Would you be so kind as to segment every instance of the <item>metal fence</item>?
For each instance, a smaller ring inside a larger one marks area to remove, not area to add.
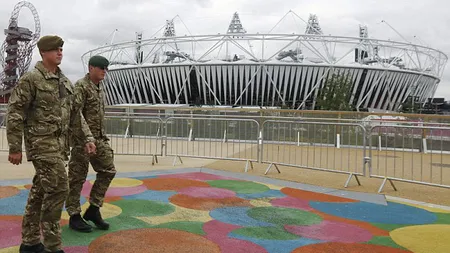
[[[171,117],[166,119],[165,124],[165,133],[164,140],[165,152],[166,156],[207,158],[233,160],[244,160],[253,162],[257,162],[259,156],[258,135],[260,131],[260,127],[257,121],[249,119],[204,118],[182,117]]]
[[[376,126],[370,129],[369,145],[370,149],[369,153],[371,166],[370,167],[370,176],[384,179],[378,191],[381,192],[386,182],[390,182],[391,186],[396,190],[393,181],[401,181],[450,188],[450,128],[444,128],[425,126],[392,126]]]
[[[163,155],[163,138],[162,134],[164,125],[162,119],[157,117],[115,116],[107,116],[106,121],[105,128],[111,143],[112,148],[116,154],[127,155],[144,155],[153,157],[153,164],[157,161],[157,157]]]
[[[414,122],[361,121],[333,119],[324,119],[253,116],[249,117],[206,115],[188,115],[159,114],[154,116],[142,115],[108,115],[105,127],[115,153],[119,155],[140,155],[153,157],[153,163],[158,162],[157,158],[161,156],[174,156],[173,165],[178,161],[182,162],[182,157],[190,157],[246,161],[245,172],[255,162],[267,164],[266,175],[273,167],[280,173],[280,165],[347,174],[348,178],[343,186],[347,187],[353,176],[360,185],[359,177],[366,176],[383,179],[379,191],[380,193],[388,181],[395,189],[394,181],[401,181],[450,188],[450,126],[442,125],[436,126],[432,123]],[[5,127],[0,125],[0,150],[8,151]]]
[[[365,176],[366,154],[366,131],[362,125],[349,123],[311,122],[293,121],[279,121],[269,120],[264,122],[263,126],[262,141],[262,155],[261,162],[270,164],[265,173],[266,175],[273,166],[280,172],[277,164],[345,174],[349,175],[348,179],[345,184],[346,188],[353,175],[360,185],[359,176]]]

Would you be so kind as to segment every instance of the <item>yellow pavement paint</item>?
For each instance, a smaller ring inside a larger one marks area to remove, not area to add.
[[[391,238],[399,245],[413,252],[418,253],[448,253],[450,248],[450,225],[433,224],[435,225],[426,225],[412,226],[400,228],[392,231],[390,233]]]
[[[19,252],[19,246],[15,246],[13,247],[12,247],[0,249],[0,253],[15,253]]]
[[[282,186],[281,186],[270,184],[265,183],[257,182],[258,183],[266,186],[270,188],[270,189],[277,190],[281,190],[281,189],[286,187]]]
[[[102,218],[105,219],[115,217],[121,214],[122,213],[122,209],[120,207],[107,203],[103,203],[103,205],[101,209]],[[82,215],[84,213],[89,206],[90,204],[87,202],[81,206],[82,211]],[[68,211],[63,211],[61,219],[65,219],[67,220],[70,218],[67,212]]]
[[[270,207],[273,205],[270,202],[270,201],[275,198],[262,198],[258,199],[254,199],[250,200],[250,204],[251,204],[256,207]]]
[[[25,185],[15,185],[12,187],[15,187],[20,190],[26,190]]]
[[[190,220],[188,221],[207,222],[213,219],[209,214],[209,211],[205,211],[189,209],[177,206],[175,206],[175,210],[171,213],[163,216],[143,217],[135,217],[141,220],[152,225],[157,225],[170,222],[183,221]]]

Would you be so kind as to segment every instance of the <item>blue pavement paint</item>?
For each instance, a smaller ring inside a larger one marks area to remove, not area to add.
[[[224,223],[247,227],[269,226],[273,226],[275,225],[270,223],[259,221],[248,216],[247,211],[251,208],[245,207],[227,207],[225,208],[219,208],[214,210],[210,212],[210,216],[215,219]]]
[[[169,198],[174,195],[178,193],[174,191],[156,191],[148,190],[142,193],[123,197],[125,199],[134,199],[145,200],[158,201],[162,202],[169,203]]]
[[[4,180],[0,181],[0,186],[4,186],[21,185],[25,185],[33,183],[31,178],[29,179],[20,179],[8,180]]]
[[[426,210],[407,205],[390,202],[386,205],[379,205],[365,202],[347,203],[337,203],[315,202],[310,202],[311,207],[322,212],[340,217],[356,220],[364,221],[372,223],[403,224],[423,224],[434,223],[437,219],[435,214]]]
[[[29,190],[21,190],[17,195],[6,198],[0,199],[0,215],[23,215],[24,213],[25,208],[29,192]]]
[[[258,239],[240,235],[233,234],[232,231],[229,235],[230,238],[240,239],[252,242],[263,247],[270,253],[289,253],[298,248],[304,246],[311,244],[321,243],[322,241],[303,238],[298,239],[294,240],[274,240]]]
[[[0,215],[23,215],[28,197],[29,191],[30,190],[21,190],[17,195],[6,198],[0,199]],[[81,196],[80,201],[80,205],[84,205],[87,201],[85,197]],[[66,210],[64,206],[63,210]]]
[[[287,196],[278,190],[269,189],[271,190],[269,190],[261,193],[245,194],[237,194],[237,198],[238,197],[246,199],[250,199],[267,198],[273,197],[276,198],[282,198]]]

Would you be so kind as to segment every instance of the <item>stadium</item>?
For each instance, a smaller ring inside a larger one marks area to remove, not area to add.
[[[317,110],[317,102],[324,93],[320,91],[327,87],[327,81],[333,76],[340,76],[348,85],[347,90],[334,90],[335,93],[347,93],[346,102],[358,111],[378,110],[395,112],[400,110],[409,97],[418,103],[425,103],[428,99],[433,97],[441,79],[448,57],[439,50],[409,42],[377,39],[369,37],[368,27],[363,25],[355,28],[355,37],[324,35],[316,15],[310,15],[307,22],[291,11],[287,14],[295,15],[304,22],[304,30],[298,33],[254,32],[248,33],[238,14],[234,13],[226,33],[199,35],[178,35],[175,31],[174,19],[168,20],[157,36],[147,39],[143,39],[142,33],[137,33],[136,39],[127,42],[113,43],[90,50],[81,57],[85,68],[91,55],[103,55],[112,62],[105,80],[106,100],[108,105],[132,104],[130,105],[153,104],[199,106],[247,107],[280,108],[304,110]]]

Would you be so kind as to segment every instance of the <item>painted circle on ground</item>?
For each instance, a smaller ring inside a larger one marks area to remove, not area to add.
[[[142,185],[143,183],[141,180],[128,178],[115,178],[111,181],[110,188],[115,187],[134,187]],[[96,180],[90,180],[89,182],[93,185],[95,181]]]
[[[208,184],[213,187],[227,189],[233,191],[237,193],[245,194],[260,193],[270,190],[268,186],[261,184],[253,182],[248,181],[230,180],[215,180],[213,181],[208,181]]]
[[[0,220],[0,248],[6,248],[11,247],[17,245],[21,243],[21,233],[22,229],[21,226],[22,222],[17,220]]]
[[[148,179],[144,179],[143,182],[146,187],[151,190],[164,191],[178,191],[184,188],[191,187],[209,187],[211,186],[207,183],[202,181],[187,179],[177,178],[152,178]]]
[[[286,225],[285,228],[288,232],[304,237],[323,241],[336,242],[350,243],[365,242],[369,241],[374,236],[370,232],[364,229],[354,225],[338,222],[328,221],[324,220],[322,223],[308,226],[296,226]]]
[[[17,187],[9,186],[0,186],[0,199],[5,198],[6,198],[17,195],[20,191]]]
[[[431,252],[436,253],[440,253],[449,252],[450,246],[450,225],[433,224],[431,225],[426,225],[412,226],[396,229],[390,232],[391,238],[399,245],[413,252],[420,253]]]
[[[321,223],[322,219],[319,215],[309,212],[296,209],[289,208],[273,207],[256,207],[248,210],[248,216],[254,219],[278,225],[309,225]]]
[[[102,253],[110,253],[112,248],[116,252],[138,252],[142,253],[153,252],[177,252],[181,253],[186,252],[210,253],[221,252],[218,245],[202,236],[182,231],[160,228],[156,229],[149,228],[143,229],[125,230],[111,233],[97,238],[89,244],[89,252]]]
[[[386,206],[367,202],[347,203],[336,203],[314,202],[310,202],[310,206],[315,209],[325,213],[354,220],[358,220],[373,223],[398,224],[406,225],[411,224],[426,224],[433,223],[437,220],[437,216],[433,213],[422,209],[406,205],[389,202]]]
[[[208,187],[186,187],[188,188],[181,189],[178,194],[181,194],[197,198],[209,198],[218,199],[235,197],[236,193],[230,190],[218,188]]]
[[[107,203],[103,203],[103,205],[100,209],[101,214],[103,219],[106,219],[118,216],[119,215],[122,213],[122,209],[119,207],[115,205]],[[85,202],[81,207],[82,211],[82,216],[84,213],[90,205],[89,202]],[[68,215],[67,211],[63,211],[61,217],[61,219],[65,220],[69,220],[70,216]]]
[[[216,198],[197,198],[181,194],[176,194],[169,198],[170,203],[186,208],[200,210],[208,210],[208,211],[223,207],[231,207],[229,206],[238,207],[251,207],[250,201],[243,199],[235,197],[218,199]]]
[[[350,243],[332,242],[327,243],[312,244],[300,247],[292,251],[292,253],[317,253],[321,252],[332,253],[360,253],[364,252],[377,253],[411,253],[410,251],[378,245],[366,244],[359,244],[355,243],[349,244]]]

